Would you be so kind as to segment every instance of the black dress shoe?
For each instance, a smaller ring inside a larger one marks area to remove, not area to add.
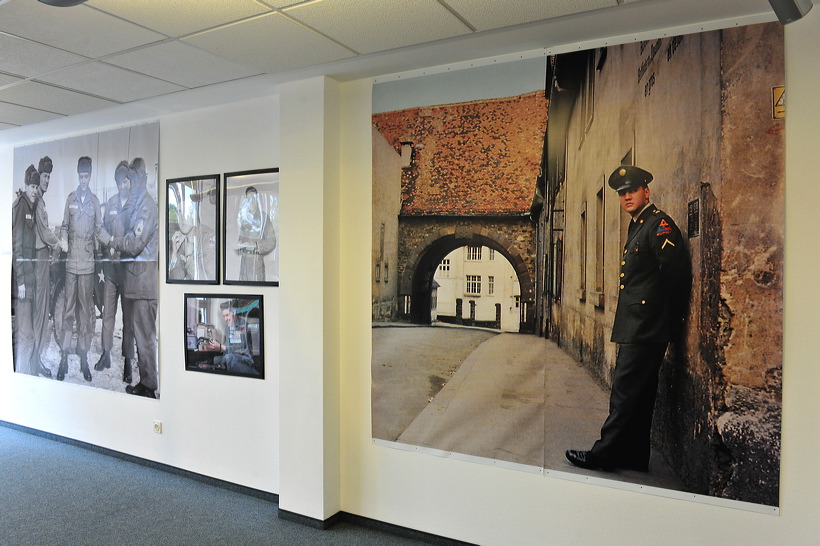
[[[600,469],[606,471],[612,471],[616,467],[607,461],[601,459],[590,451],[574,450],[567,450],[565,454],[566,458],[574,465],[582,468],[594,470]]]
[[[145,397],[154,399],[156,398],[154,390],[149,389],[141,383],[136,384],[138,385],[133,386],[129,385],[125,387],[126,393]]]

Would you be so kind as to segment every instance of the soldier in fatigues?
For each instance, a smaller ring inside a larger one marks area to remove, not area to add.
[[[113,335],[118,304],[118,300],[123,310],[123,319],[128,315],[126,299],[123,295],[124,285],[125,266],[118,251],[102,244],[102,271],[104,278],[101,344],[103,351],[94,369],[98,371],[111,367],[111,351],[113,347]],[[127,161],[121,161],[115,169],[114,177],[119,192],[107,201],[103,215],[103,233],[101,239],[124,237],[130,224],[126,207],[130,194],[129,166]],[[122,380],[128,384],[132,379],[132,368],[135,355],[134,340],[131,320],[122,320],[122,346],[121,350],[124,360]]]
[[[43,375],[50,378],[51,372],[39,365],[39,359],[33,358],[36,336],[33,327],[33,301],[37,290],[35,273],[36,231],[36,210],[39,193],[40,176],[37,170],[32,164],[26,171],[24,182],[24,191],[19,194],[12,208],[12,223],[13,253],[12,270],[14,315],[13,322],[13,339],[15,371],[31,375]]]
[[[608,183],[619,195],[621,208],[632,217],[623,253],[619,283],[619,296],[610,340],[619,344],[610,401],[610,411],[601,431],[601,436],[590,451],[568,450],[565,455],[571,463],[582,468],[612,470],[619,468],[648,471],[650,451],[650,433],[660,367],[669,342],[676,340],[680,333],[686,315],[691,286],[691,267],[688,253],[679,229],[668,215],[651,204],[648,184],[654,179],[649,172],[634,166],[623,166],[613,171]]]
[[[53,169],[52,159],[45,155],[38,163],[39,187],[37,205],[35,213],[36,227],[34,274],[37,289],[33,297],[33,327],[35,338],[35,345],[32,357],[35,361],[33,364],[36,369],[40,369],[45,377],[51,377],[51,371],[43,365],[41,358],[42,352],[49,342],[51,334],[51,330],[48,325],[51,289],[50,276],[52,251],[59,247],[59,240],[50,227],[44,197],[49,186],[51,173]]]
[[[155,399],[158,386],[157,371],[157,332],[156,327],[158,279],[158,213],[157,204],[146,189],[147,176],[144,160],[136,157],[130,165],[129,176],[131,183],[130,197],[123,213],[128,215],[130,220],[124,236],[100,241],[119,251],[125,263],[124,306],[124,320],[132,324],[138,355],[137,363],[141,380],[135,385],[128,385],[125,389],[127,393]]]
[[[80,368],[85,381],[91,381],[92,377],[88,365],[87,355],[93,337],[95,316],[93,297],[95,265],[95,252],[98,238],[102,229],[99,200],[89,187],[92,169],[92,159],[84,155],[78,161],[77,171],[79,183],[77,189],[67,196],[60,238],[67,251],[65,282],[65,305],[61,349],[61,358],[56,379],[63,380],[67,371],[67,361],[69,352],[73,349],[80,358]],[[73,340],[76,335],[76,348]]]

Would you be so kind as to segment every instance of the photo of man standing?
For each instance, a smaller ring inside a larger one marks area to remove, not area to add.
[[[14,312],[13,329],[13,337],[16,372],[50,377],[51,373],[40,365],[34,354],[36,335],[33,326],[34,311],[33,304],[37,290],[35,271],[35,251],[37,237],[35,216],[39,194],[40,176],[32,164],[26,171],[23,191],[18,196],[12,208],[13,260],[12,278],[14,285],[12,296]]]
[[[622,210],[631,216],[619,276],[619,293],[611,339],[619,345],[610,397],[609,414],[602,428],[600,438],[589,451],[567,450],[566,457],[571,463],[581,468],[611,470],[621,468],[646,472],[649,468],[651,428],[660,368],[669,342],[678,338],[685,318],[691,285],[691,269],[688,252],[678,227],[668,215],[651,203],[648,184],[653,180],[652,173],[634,166],[621,166],[610,175],[608,185],[618,193]]]
[[[76,346],[75,352],[80,357],[80,368],[85,381],[91,381],[92,377],[88,365],[88,354],[94,332],[94,311],[93,298],[96,244],[102,228],[99,200],[89,187],[92,169],[92,161],[89,156],[79,157],[77,168],[79,182],[77,188],[67,197],[61,231],[61,245],[67,253],[65,284],[65,307],[61,347],[62,351],[57,376],[57,380],[62,380],[67,372],[68,356]]]

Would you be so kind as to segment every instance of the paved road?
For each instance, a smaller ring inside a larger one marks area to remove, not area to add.
[[[684,489],[659,456],[653,453],[650,474],[628,471],[606,473],[576,469],[565,460],[564,451],[569,448],[588,449],[597,438],[608,409],[608,393],[577,363],[552,342],[535,336],[450,327],[374,327],[373,396],[374,437],[414,445],[562,471],[673,489]],[[438,391],[432,378],[447,382]]]

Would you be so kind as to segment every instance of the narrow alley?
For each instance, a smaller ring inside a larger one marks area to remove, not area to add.
[[[659,455],[653,452],[649,473],[621,470],[614,472],[589,471],[572,466],[563,456],[566,449],[588,449],[596,439],[608,410],[608,391],[597,383],[585,370],[554,343],[536,336],[454,327],[390,327],[373,328],[373,432],[375,438],[554,470],[677,490],[684,489]],[[441,379],[437,390],[435,378]]]

